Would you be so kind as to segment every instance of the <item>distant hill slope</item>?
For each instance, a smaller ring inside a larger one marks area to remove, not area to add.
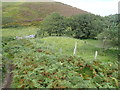
[[[89,12],[87,12],[82,10],[68,5],[58,2],[3,2],[2,4],[3,8],[2,6],[3,14],[3,24],[9,23],[12,22],[17,22],[29,20],[40,20],[47,16],[48,15],[53,12],[57,12],[64,16],[70,16],[78,14],[87,13]]]
[[[25,3],[21,6],[29,8],[31,10],[37,11],[40,16],[43,17],[44,17],[49,14],[53,12],[57,12],[64,16],[69,16],[77,14],[86,13],[88,12],[82,10],[68,5],[58,2],[43,2],[39,3]]]

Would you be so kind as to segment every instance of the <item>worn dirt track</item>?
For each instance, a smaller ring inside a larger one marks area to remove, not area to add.
[[[13,64],[9,65],[8,72],[7,71],[6,75],[2,88],[10,88],[12,82],[13,76],[12,70],[14,69],[13,65],[11,65]]]

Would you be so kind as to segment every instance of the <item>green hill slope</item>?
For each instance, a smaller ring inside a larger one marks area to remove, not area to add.
[[[80,9],[75,8],[71,6],[67,5],[57,2],[38,2],[40,3],[36,2],[3,2],[2,4],[3,8],[2,6],[3,18],[2,17],[3,21],[3,24],[13,23],[14,24],[13,22],[20,22],[18,23],[27,22],[40,21],[45,17],[51,13],[56,12],[57,12],[64,16],[69,16],[77,14],[87,13],[87,12]]]

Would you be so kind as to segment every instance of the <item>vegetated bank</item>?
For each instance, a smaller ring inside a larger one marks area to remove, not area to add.
[[[90,47],[86,47],[84,41],[76,39],[64,37],[47,37],[47,38],[40,39],[42,38],[31,39],[25,40],[26,39],[21,40],[17,40],[9,42],[7,46],[4,47],[4,53],[3,55],[5,56],[4,61],[8,61],[6,59],[7,57],[10,61],[11,59],[15,68],[13,71],[14,75],[11,87],[16,88],[99,88],[113,88],[118,87],[118,64],[117,59],[116,61],[114,57],[114,61],[108,56],[109,58],[107,62],[103,59],[99,58],[99,56],[97,60],[91,59],[85,60],[80,53],[81,52],[81,53],[84,51],[79,48],[84,48],[89,55],[90,51],[87,52],[87,50]],[[73,56],[74,43],[77,41],[78,43],[78,49],[76,50],[80,51],[76,56]],[[62,51],[60,51],[60,50],[60,45],[62,49]],[[103,52],[103,53],[106,54],[105,58],[107,55],[107,53]],[[96,48],[93,44],[94,49],[97,49]]]

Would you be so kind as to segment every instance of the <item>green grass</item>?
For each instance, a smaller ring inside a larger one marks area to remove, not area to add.
[[[34,34],[35,35],[37,31],[37,28],[35,27],[22,27],[20,28],[9,28],[3,29],[1,30],[2,34],[1,33],[0,39],[2,36],[2,45],[7,45],[5,44],[16,39],[16,36],[23,37],[29,35],[33,34],[32,35]]]
[[[37,28],[33,27],[26,27],[28,28],[25,27],[23,28],[8,28],[2,29],[2,37],[10,37],[21,36],[19,37],[24,36],[26,36],[32,34],[36,34],[37,30]]]
[[[103,51],[99,41],[97,40],[82,40],[66,37],[45,37],[47,38],[38,39],[40,38],[34,39],[32,39],[31,42],[35,43],[37,44],[35,44],[37,48],[42,47],[40,48],[48,47],[48,49],[49,49],[56,53],[60,54],[69,55],[73,55],[74,45],[75,47],[75,42],[77,42],[77,50],[76,55],[81,57],[86,60],[94,60],[95,51],[98,51],[98,55],[97,60],[106,61],[106,62],[109,61],[117,61],[117,52],[119,51],[115,50],[112,50],[112,49],[104,51],[103,53]],[[62,52],[61,54],[60,48],[62,48]],[[87,43],[84,43],[84,41],[87,41]]]
[[[92,61],[94,57],[94,53],[96,50],[100,50],[100,46],[99,48],[95,46],[94,47],[94,43],[89,45],[89,40],[87,40],[87,44],[84,43],[84,40],[74,39],[75,38],[61,37],[46,37],[44,38],[38,38],[25,40],[25,39],[21,40],[17,40],[10,42],[4,47],[4,51],[5,51],[3,55],[13,61],[13,63],[16,67],[14,71],[13,70],[14,75],[12,84],[11,88],[57,88],[55,87],[64,88],[95,88],[99,87],[104,88],[109,88],[118,87],[118,79],[117,75],[118,69],[117,63],[114,57],[114,61],[112,64],[112,59],[109,54],[114,54],[117,52],[110,50],[109,50],[102,53],[107,55],[106,56],[101,54],[98,58],[97,61]],[[75,42],[78,42],[77,55],[73,57],[73,51]],[[63,52],[61,54],[59,50],[59,49],[62,48]],[[98,43],[97,42],[99,41],[90,40],[92,42]],[[109,61],[105,62],[107,58],[111,61]],[[4,61],[7,61],[4,57]]]
[[[14,75],[13,80],[11,87],[12,88],[30,87],[33,88],[47,88],[56,87],[63,88],[61,87],[77,88],[81,87],[82,88],[89,88],[104,87],[102,88],[111,87],[118,87],[118,82],[117,71],[118,73],[117,64],[117,55],[118,51],[114,49],[110,49],[103,52],[101,46],[100,42],[97,40],[90,40],[92,39],[83,40],[67,37],[60,37],[54,36],[41,38],[37,38],[25,40],[14,40],[10,39],[11,42],[6,41],[6,40],[10,38],[10,37],[14,38],[16,36],[24,36],[32,34],[36,34],[37,28],[35,27],[26,27],[22,28],[14,28],[2,29],[2,33],[3,41],[5,40],[7,45],[3,45],[3,57],[7,57],[9,59],[3,58],[3,65],[9,63],[9,60],[12,60],[12,64],[16,66],[15,70],[13,71]],[[77,42],[77,52],[76,56],[73,56],[73,53],[75,42]],[[94,60],[94,56],[96,49],[98,52],[98,56],[96,61],[92,61]],[[62,52],[60,52],[61,47],[62,48]]]
[[[100,42],[101,41],[89,39],[85,40],[76,39],[67,37],[57,37],[53,36],[55,37],[47,37],[40,39],[42,38],[31,39],[30,41],[34,43],[36,43],[35,47],[47,47],[51,50],[59,54],[65,54],[73,55],[73,53],[75,42],[77,42],[77,52],[76,52],[79,57],[80,55],[83,59],[88,60],[93,60],[94,58],[95,51],[98,51],[98,55],[97,59],[99,60],[108,61],[116,61],[117,59],[117,55],[118,51],[114,49],[106,50],[104,53],[102,50],[102,46]],[[10,28],[2,29],[2,34],[3,42],[9,38],[15,38],[16,36],[23,37],[21,36],[26,36],[32,34],[36,34],[37,30],[37,28],[35,27],[26,27],[22,28]],[[61,47],[62,49],[62,53],[60,51]],[[86,43],[83,42],[87,41],[86,42]]]

